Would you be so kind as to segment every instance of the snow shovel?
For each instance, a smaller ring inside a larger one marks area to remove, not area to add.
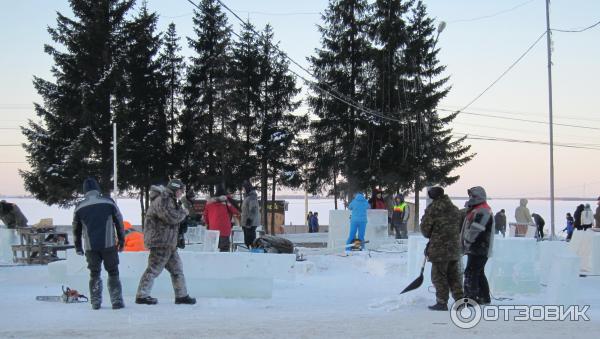
[[[423,263],[421,269],[420,276],[417,278],[404,289],[400,294],[414,290],[418,288],[422,285],[424,279],[423,272],[424,274],[424,269],[427,261],[427,257],[424,257]]]

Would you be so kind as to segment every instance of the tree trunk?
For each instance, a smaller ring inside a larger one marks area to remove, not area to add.
[[[419,222],[420,220],[419,215],[420,201],[419,203],[420,196],[419,198],[420,193],[420,189],[419,187],[420,183],[418,177],[415,181],[415,207],[414,216],[415,232],[420,232],[420,227]]]
[[[145,214],[144,195],[144,189],[142,188],[140,192],[140,198],[139,196],[140,203],[141,215],[141,219],[142,229],[144,229],[145,223]]]
[[[338,197],[337,182],[337,163],[336,165],[334,160],[333,182],[334,204],[334,209],[338,211],[338,205],[337,201]],[[336,149],[337,145],[336,140],[334,137],[333,144],[333,150],[334,154],[336,154]],[[335,160],[335,155],[334,157]]]
[[[271,227],[272,233],[270,233],[274,235],[276,234],[275,221],[275,212],[274,214],[275,207],[276,187],[276,177],[275,170],[273,170],[272,185],[272,203],[271,205],[273,210],[271,212]]]
[[[263,159],[261,159],[261,218],[264,231],[268,234],[267,219],[267,201],[268,187],[267,182],[268,178],[267,167],[267,162],[266,157],[263,156]]]

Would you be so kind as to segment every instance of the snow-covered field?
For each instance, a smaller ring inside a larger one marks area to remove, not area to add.
[[[434,303],[435,297],[426,286],[402,296],[398,294],[414,277],[406,277],[406,253],[359,253],[349,257],[343,257],[320,250],[306,250],[308,262],[314,263],[314,269],[308,273],[297,276],[294,281],[276,281],[272,299],[233,299],[199,298],[197,305],[174,305],[172,298],[159,298],[159,304],[154,306],[138,305],[133,302],[134,295],[125,295],[126,308],[115,312],[110,308],[105,295],[103,309],[94,312],[87,303],[69,304],[36,301],[34,296],[58,294],[62,286],[49,282],[46,266],[0,267],[0,338],[172,338],[438,338],[597,338],[600,328],[600,277],[581,278],[581,300],[573,300],[574,304],[591,305],[591,310],[587,313],[591,320],[575,322],[513,321],[481,322],[473,329],[463,330],[453,324],[448,312],[435,312],[427,310],[426,306]],[[544,304],[545,295],[542,287],[540,295],[513,295],[514,300],[493,303],[510,305],[525,304]],[[391,252],[401,252],[397,244],[385,249]],[[87,294],[87,286],[72,286]],[[194,263],[184,262],[184,268],[189,268]]]
[[[472,329],[463,331],[452,323],[449,312],[431,312],[425,307],[434,303],[435,297],[431,286],[426,286],[402,296],[397,294],[415,278],[407,275],[406,254],[400,245],[392,244],[383,249],[387,252],[357,253],[349,257],[342,257],[325,249],[302,249],[308,260],[302,264],[313,263],[315,267],[306,274],[299,274],[294,281],[275,280],[272,299],[239,299],[199,298],[196,306],[174,305],[172,297],[159,296],[159,304],[154,306],[138,305],[134,303],[134,295],[125,295],[126,308],[115,312],[110,308],[106,294],[102,310],[92,311],[88,303],[68,304],[35,301],[35,295],[59,295],[61,284],[51,282],[46,266],[32,266],[0,267],[0,338],[115,338],[397,338],[562,338],[596,338],[600,332],[600,276],[581,277],[577,295],[571,302],[577,305],[591,305],[588,314],[590,321],[510,321],[482,322]],[[56,224],[69,224],[73,210],[63,210],[45,205],[32,199],[8,199],[19,205],[31,221],[44,217],[53,217]],[[548,299],[544,286],[540,286],[540,293],[531,295],[495,295],[495,297],[512,297],[513,300],[492,302],[498,305],[544,305]],[[289,210],[286,214],[287,223],[303,223],[304,200],[290,200]],[[139,222],[138,200],[121,199],[119,204],[125,216],[135,223]],[[332,200],[309,200],[309,210],[318,211],[324,224],[327,219],[327,211],[334,205]],[[518,200],[495,200],[490,203],[496,211],[505,207],[510,220]],[[558,201],[556,210],[559,226],[565,213],[573,210],[578,203]],[[548,201],[530,201],[530,210],[547,216],[549,208]],[[71,286],[88,295],[88,286]],[[193,269],[194,262],[184,262],[184,271]],[[465,201],[454,201],[461,207]]]

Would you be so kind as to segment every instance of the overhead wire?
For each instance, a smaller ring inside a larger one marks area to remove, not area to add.
[[[460,114],[471,115],[489,117],[499,119],[503,119],[507,120],[533,123],[542,124],[549,124],[549,122],[545,121],[534,120],[508,117],[490,114],[470,112],[465,111],[461,111]],[[579,125],[568,124],[558,123],[553,123],[553,125],[576,128],[595,130],[600,130],[600,127],[595,127]],[[452,112],[456,112],[455,110],[444,109],[438,108],[439,111]]]
[[[587,27],[577,30],[556,29],[553,28],[550,30],[558,32],[571,33],[580,33],[588,30],[600,25],[600,21],[597,22]]]
[[[524,2],[513,7],[512,8],[500,11],[493,14],[467,19],[465,19],[449,20],[448,23],[469,22],[475,21],[492,18],[515,10],[528,4],[534,1],[535,0],[530,0],[525,2]]]
[[[523,59],[539,42],[547,33],[545,30],[527,49],[527,50],[523,53],[496,79],[484,90],[473,99],[466,105],[457,111],[459,113],[461,112],[470,106],[475,102],[489,90],[497,83]]]

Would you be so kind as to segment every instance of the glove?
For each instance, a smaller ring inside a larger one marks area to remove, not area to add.
[[[82,256],[84,255],[84,252],[82,248],[76,248],[76,254]]]
[[[125,241],[123,240],[119,240],[117,244],[118,252],[123,252],[125,245]]]
[[[179,234],[178,237],[177,244],[177,248],[184,249],[185,247],[185,239],[183,235],[184,234]]]

